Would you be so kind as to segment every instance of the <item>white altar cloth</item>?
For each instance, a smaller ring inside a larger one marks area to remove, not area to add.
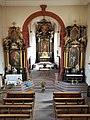
[[[18,79],[19,77],[22,81],[22,74],[8,74],[6,75],[7,85],[10,84],[17,84],[18,83]]]
[[[65,76],[74,77],[80,77],[84,75],[80,74],[68,74]]]

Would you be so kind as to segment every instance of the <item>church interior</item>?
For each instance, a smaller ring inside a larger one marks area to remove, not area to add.
[[[81,120],[90,120],[90,66],[90,47],[89,49],[90,41],[90,13],[90,0],[28,0],[0,0],[0,120],[34,120]]]

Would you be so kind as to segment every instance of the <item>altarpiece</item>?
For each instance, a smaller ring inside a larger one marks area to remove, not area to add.
[[[71,26],[67,26],[66,29],[66,35],[64,39],[64,75],[63,80],[69,82],[75,81],[78,82],[84,82],[85,80],[85,71],[84,67],[85,57],[85,50],[87,41],[86,36],[86,26],[81,25],[79,26],[75,24]]]
[[[37,22],[36,29],[36,62],[46,62],[47,61],[54,62],[53,55],[54,57],[54,25],[49,21],[45,19],[45,15],[44,18],[39,22]]]
[[[25,58],[25,54],[26,56],[25,49],[26,51],[25,40],[23,38],[22,34],[19,27],[11,26],[13,27],[9,27],[8,34],[9,35],[5,38],[3,40],[4,56],[5,60],[5,75],[8,74],[22,74],[23,80],[26,80],[26,76],[28,76],[26,74],[25,61],[26,63]]]

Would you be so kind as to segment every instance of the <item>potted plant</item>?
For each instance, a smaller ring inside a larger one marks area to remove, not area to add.
[[[46,82],[42,81],[40,84],[43,92],[45,89]]]

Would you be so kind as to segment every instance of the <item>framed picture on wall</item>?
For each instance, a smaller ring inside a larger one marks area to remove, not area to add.
[[[20,52],[18,51],[11,51],[10,56],[10,62],[11,66],[20,66]]]
[[[69,53],[69,67],[75,68],[77,64],[78,66],[79,64],[79,50],[78,46],[76,46],[78,47],[74,46],[70,48]]]

